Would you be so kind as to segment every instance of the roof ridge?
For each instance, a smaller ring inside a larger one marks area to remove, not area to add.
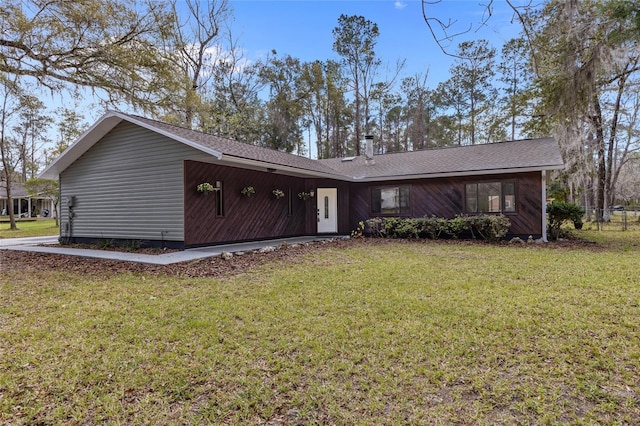
[[[397,151],[381,153],[374,153],[374,156],[390,156],[396,154],[404,154],[420,152],[441,151],[439,150],[456,149],[489,146],[502,144],[519,143],[529,141],[539,141],[552,139],[552,137],[548,137],[534,138],[526,138],[493,142],[484,143],[480,143],[472,145],[450,145],[433,147],[406,151]],[[357,157],[359,156],[346,156],[344,157],[334,157],[322,159],[317,159],[320,161],[337,160],[345,158]]]

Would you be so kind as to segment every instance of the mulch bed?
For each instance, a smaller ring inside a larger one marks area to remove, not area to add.
[[[236,275],[259,267],[269,262],[278,261],[295,262],[304,254],[328,248],[345,248],[354,244],[363,244],[364,240],[338,240],[281,246],[270,252],[249,252],[242,255],[235,255],[229,259],[214,257],[167,265],[155,265],[121,261],[98,259],[55,254],[6,250],[0,251],[0,270],[27,273],[46,270],[107,277],[120,273],[141,273],[155,275],[165,275],[191,277],[214,277],[221,278]]]
[[[429,240],[392,240],[368,238],[358,238],[356,239],[339,239],[327,241],[281,246],[270,252],[249,252],[242,255],[235,255],[229,259],[213,257],[163,266],[121,261],[87,258],[54,254],[5,250],[0,251],[0,270],[26,273],[47,270],[106,277],[121,273],[134,273],[191,277],[212,277],[221,278],[228,277],[252,270],[273,261],[292,263],[301,261],[301,255],[331,248],[346,248],[358,245],[378,245],[392,243],[418,244],[435,243]],[[495,244],[526,248],[549,247],[561,250],[579,249],[601,250],[607,247],[580,240],[568,240],[541,245],[537,244],[513,244],[503,241]],[[488,243],[476,241],[452,240],[439,240],[437,244],[471,245]]]

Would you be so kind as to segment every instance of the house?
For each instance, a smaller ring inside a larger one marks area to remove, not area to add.
[[[49,197],[36,195],[34,196],[30,195],[21,182],[11,182],[11,189],[13,212],[16,218],[37,217],[50,217],[55,214],[54,203]],[[10,212],[6,181],[0,181],[0,219],[5,216],[8,216]]]
[[[379,155],[370,158],[354,157],[338,159],[316,160],[246,144],[140,117],[116,112],[108,112],[41,173],[41,178],[60,178],[61,236],[71,241],[120,240],[138,240],[142,243],[182,248],[232,242],[321,234],[347,234],[357,227],[359,221],[375,216],[434,216],[450,218],[460,214],[503,213],[511,220],[510,235],[546,237],[545,186],[548,171],[564,168],[556,140],[549,138]],[[201,192],[196,189],[202,184],[214,190]]]

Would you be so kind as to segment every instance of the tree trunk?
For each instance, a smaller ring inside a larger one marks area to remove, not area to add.
[[[595,129],[596,139],[597,167],[596,204],[596,219],[599,223],[604,220],[606,214],[605,210],[606,206],[606,170],[605,147],[604,135],[602,123],[602,113],[598,96],[595,93],[592,98],[594,110],[594,114],[590,117]]]
[[[615,103],[614,104],[614,114],[611,122],[606,164],[605,187],[608,195],[606,200],[607,206],[612,205],[615,201],[613,198],[615,194],[612,187],[612,180],[613,170],[615,166],[613,160],[615,152],[615,142],[617,134],[617,127],[619,119],[619,114],[622,96],[624,91],[626,80],[626,76],[624,75],[618,80],[618,89]]]

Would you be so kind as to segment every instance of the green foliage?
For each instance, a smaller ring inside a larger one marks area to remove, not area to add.
[[[506,235],[510,226],[510,221],[504,215],[480,215],[476,216],[457,216],[452,219],[448,219],[432,217],[414,218],[399,218],[395,217],[367,219],[364,223],[364,233],[369,236],[374,237],[413,239],[423,238],[427,239],[450,238],[454,239],[463,238],[478,238],[491,241],[499,240]]]
[[[97,242],[97,247],[100,249],[108,249],[114,247],[114,243],[112,239],[99,239]]]
[[[582,218],[585,213],[581,206],[571,203],[560,201],[562,202],[554,202],[548,205],[547,204],[548,224],[548,236],[550,239],[557,240],[560,235],[560,231],[563,224],[568,221],[576,223],[582,223]]]
[[[50,2],[3,0],[0,14],[2,23],[2,42],[0,46],[0,60],[3,72],[23,78],[32,78],[40,86],[57,92],[69,86],[86,87],[96,90],[103,90],[106,100],[115,102],[124,100],[138,106],[151,106],[166,100],[160,86],[171,80],[175,73],[173,62],[165,59],[156,45],[169,34],[174,18],[166,2],[147,2],[88,0],[79,2],[55,1]]]
[[[364,221],[360,221],[358,224],[357,228],[351,232],[351,238],[362,238],[364,235],[365,224]]]
[[[123,245],[123,246],[126,251],[133,252],[141,248],[142,242],[139,240],[126,240]]]

